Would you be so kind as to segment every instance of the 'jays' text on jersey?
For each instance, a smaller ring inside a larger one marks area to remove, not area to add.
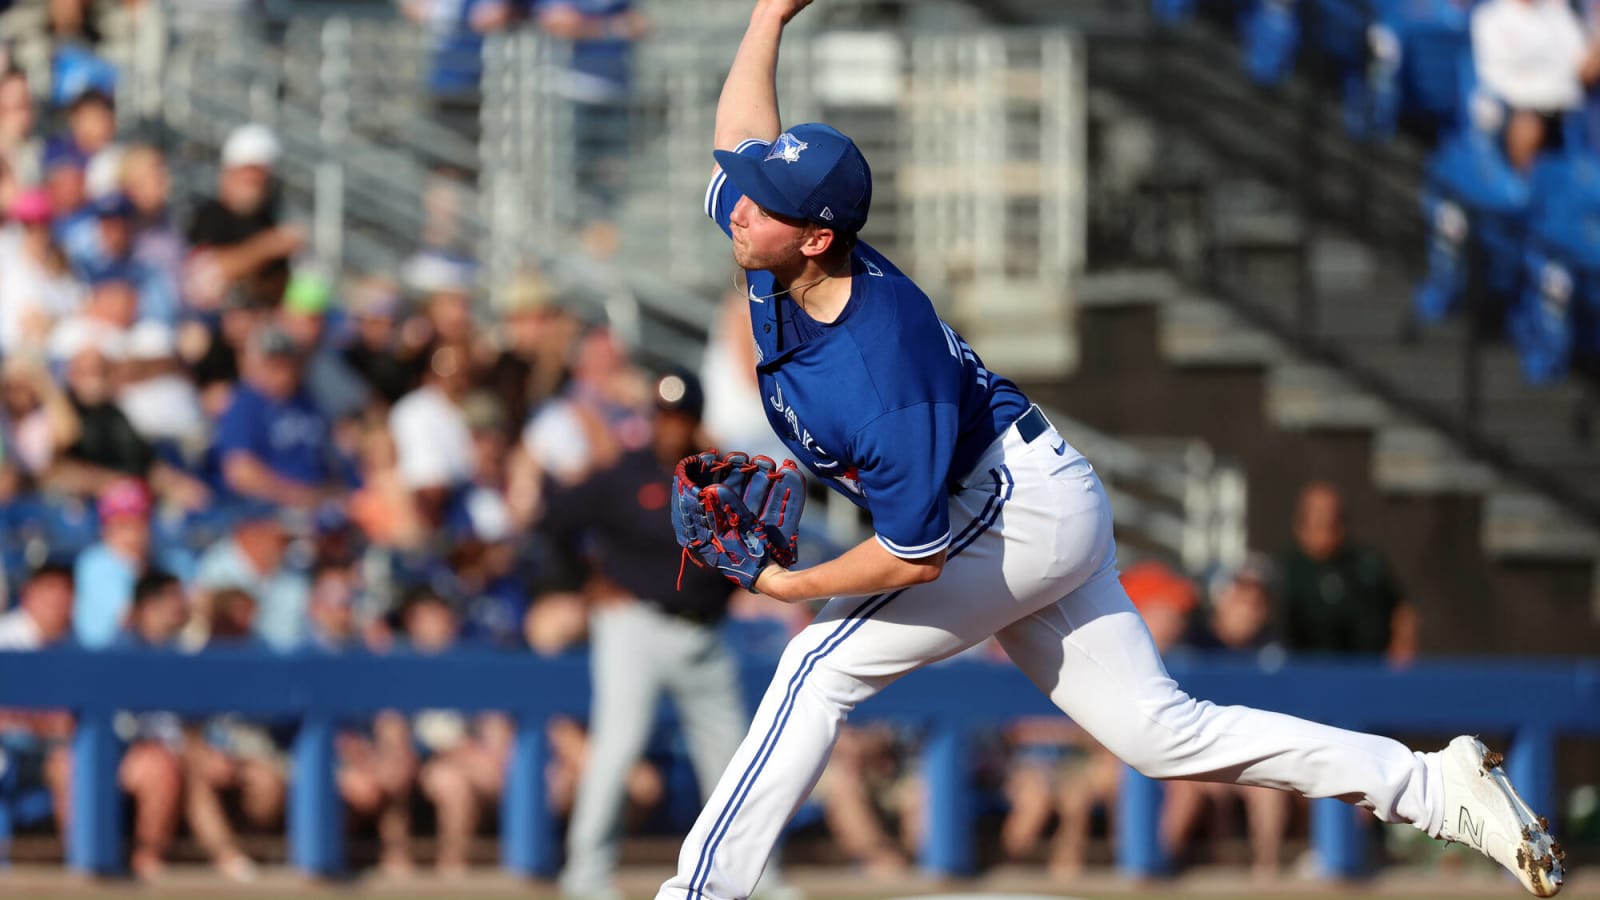
[[[851,296],[844,310],[832,324],[812,321],[766,271],[747,272],[759,385],[767,419],[797,459],[870,513],[878,542],[897,557],[917,558],[941,551],[950,541],[948,490],[972,469],[985,449],[1028,409],[1028,401],[1013,383],[988,371],[964,340],[938,317],[929,298],[911,280],[871,246],[859,241],[853,252]],[[731,235],[730,215],[742,195],[720,170],[708,187],[705,203],[707,214]],[[741,155],[766,155],[771,145],[751,139],[736,148]]]

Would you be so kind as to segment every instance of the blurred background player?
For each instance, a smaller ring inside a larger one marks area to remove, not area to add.
[[[707,795],[735,750],[748,723],[734,658],[718,632],[734,587],[719,574],[682,564],[681,551],[664,524],[675,463],[703,446],[699,427],[705,399],[698,381],[686,373],[673,373],[656,380],[649,442],[643,447],[622,450],[616,461],[571,486],[553,488],[548,495],[543,527],[563,541],[581,540],[590,571],[584,589],[590,600],[590,660],[594,687],[587,766],[580,782],[568,835],[568,856],[561,880],[564,894],[574,897],[619,897],[612,882],[618,861],[623,807],[630,773],[641,758],[655,724],[660,695],[670,695],[679,714],[702,795]]]

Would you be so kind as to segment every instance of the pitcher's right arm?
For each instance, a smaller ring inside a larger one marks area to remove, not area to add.
[[[758,0],[723,87],[717,107],[714,137],[714,149],[733,151],[747,140],[754,139],[769,143],[777,138],[781,130],[776,90],[776,70],[782,29],[812,0]]]

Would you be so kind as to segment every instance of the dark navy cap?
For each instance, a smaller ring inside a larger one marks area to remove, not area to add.
[[[120,283],[132,286],[137,285],[138,279],[138,273],[131,264],[121,261],[107,261],[91,267],[85,273],[85,279],[88,285],[93,288],[112,283]]]
[[[104,219],[110,218],[123,219],[132,218],[136,213],[136,209],[131,199],[119,191],[96,198],[93,203],[93,211],[97,218]]]
[[[89,157],[68,138],[55,138],[46,142],[42,157],[42,168],[48,172],[60,167],[70,167],[82,170],[87,168]]]
[[[715,151],[715,158],[736,188],[761,207],[784,216],[810,221],[845,233],[856,233],[866,224],[871,198],[871,172],[866,160],[852,140],[830,126],[817,123],[799,124],[782,133],[770,146],[763,158],[758,159],[727,151]]]
[[[685,371],[672,371],[663,375],[657,380],[655,390],[655,401],[657,409],[664,412],[671,411],[682,412],[697,420],[702,417],[705,402],[703,391],[698,378]]]

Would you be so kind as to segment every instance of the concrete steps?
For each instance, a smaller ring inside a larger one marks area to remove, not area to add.
[[[1304,461],[1269,452],[1255,468],[1316,471],[1319,464],[1359,466],[1375,494],[1370,505],[1393,506],[1438,526],[1443,515],[1452,530],[1469,527],[1466,547],[1419,550],[1413,564],[1424,580],[1427,568],[1483,566],[1512,575],[1478,579],[1495,586],[1529,579],[1530,567],[1548,566],[1564,574],[1554,603],[1576,604],[1600,627],[1600,529],[1562,510],[1558,504],[1503,477],[1490,463],[1472,457],[1446,434],[1402,414],[1338,369],[1296,357],[1281,341],[1230,306],[1187,289],[1162,271],[1128,270],[1087,275],[1079,293],[1086,361],[1077,378],[1085,387],[1061,407],[1118,434],[1193,433],[1229,453],[1230,437],[1242,454],[1258,453],[1261,444],[1303,445]],[[1520,411],[1517,391],[1493,396],[1489,402],[1506,423],[1546,417],[1563,402],[1559,391]],[[1118,381],[1125,385],[1131,404],[1158,407],[1144,413],[1099,400],[1100,410],[1074,408]],[[1552,461],[1578,467],[1589,462],[1579,449],[1555,441],[1548,449]],[[1571,595],[1571,567],[1588,567],[1587,594]],[[1422,369],[1447,363],[1448,354],[1438,350],[1411,360]],[[1252,508],[1250,525],[1254,545],[1272,547],[1257,536],[1269,532]],[[1224,389],[1243,400],[1210,402],[1190,397]],[[1398,343],[1377,346],[1376,354],[1417,352]],[[1406,530],[1395,519],[1396,537],[1403,542]],[[1242,403],[1259,405],[1258,411],[1233,408]],[[1468,565],[1462,554],[1477,556],[1482,562]],[[1258,474],[1251,471],[1253,498]],[[1116,334],[1103,334],[1101,321]]]

